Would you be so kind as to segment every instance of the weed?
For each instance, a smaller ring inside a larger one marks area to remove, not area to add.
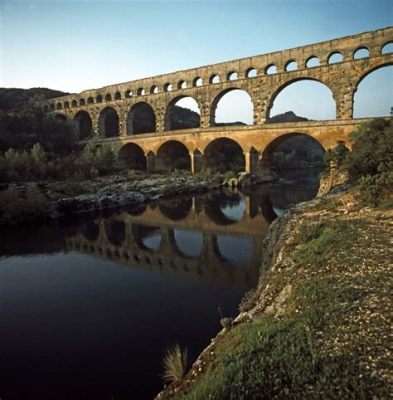
[[[180,344],[176,344],[167,350],[164,356],[163,362],[164,366],[164,372],[163,377],[166,382],[176,382],[180,381],[185,374],[188,360],[187,349],[183,349],[178,345]]]

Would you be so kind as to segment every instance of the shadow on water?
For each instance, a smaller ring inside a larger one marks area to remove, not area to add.
[[[218,307],[227,315],[234,315],[244,293],[256,284],[262,253],[262,240],[272,220],[291,204],[311,198],[317,193],[317,182],[310,180],[298,183],[288,177],[278,183],[254,188],[246,193],[238,191],[219,191],[200,196],[169,200],[90,217],[77,217],[60,220],[44,226],[19,229],[2,229],[0,248],[0,398],[9,399],[39,398],[44,399],[150,399],[161,389],[162,357],[166,348],[176,342],[188,347],[190,358],[194,359],[220,328]]]

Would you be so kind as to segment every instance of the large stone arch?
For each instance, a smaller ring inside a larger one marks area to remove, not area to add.
[[[164,127],[165,131],[184,129],[196,128],[200,127],[200,105],[197,99],[190,95],[179,95],[173,99],[169,102],[166,108],[164,120]],[[179,100],[185,99],[188,98],[194,100],[198,107],[199,111],[199,115],[194,111],[181,107],[175,108],[176,104]],[[181,115],[181,110],[179,108],[188,111],[184,111]]]
[[[245,159],[242,146],[234,140],[226,137],[222,137],[213,140],[206,145],[204,150],[203,163],[204,169],[212,169],[221,172],[225,172],[230,170],[236,172],[245,171]]]
[[[127,116],[126,129],[127,134],[130,135],[146,133],[155,132],[156,130],[156,115],[154,110],[152,106],[148,103],[144,101],[140,101],[142,102],[135,103],[130,109]]]
[[[112,137],[119,136],[119,116],[117,112],[114,108],[110,107],[105,107],[100,111],[98,123],[99,131],[100,136],[105,137]]]
[[[132,169],[146,171],[147,167],[147,160],[143,149],[138,145],[134,143],[127,143],[119,149],[118,157],[118,161],[124,166]]]
[[[92,119],[90,115],[87,111],[81,110],[75,114],[74,119],[74,120],[77,125],[79,140],[81,140],[89,138],[92,134],[93,130],[92,123]]]
[[[321,84],[327,88],[330,92],[333,98],[335,105],[335,111],[337,108],[336,101],[334,98],[334,92],[332,88],[325,82],[321,79],[315,77],[309,76],[305,76],[307,77],[301,76],[303,77],[297,77],[289,80],[281,84],[277,87],[272,90],[272,94],[270,97],[268,105],[266,109],[266,121],[268,121],[270,117],[270,113],[273,106],[274,102],[280,93],[284,91],[286,88],[295,83],[303,81],[312,81]],[[336,116],[335,118],[337,118],[337,114]]]
[[[165,172],[178,169],[186,170],[190,171],[191,167],[191,161],[189,153],[189,149],[182,143],[176,140],[170,140],[165,142],[158,148],[156,158],[156,167],[157,171]]]
[[[251,93],[245,88],[241,87],[232,86],[230,87],[220,91],[220,92],[216,94],[211,104],[210,109],[210,117],[209,115],[210,122],[210,126],[215,126],[220,125],[215,122],[216,116],[216,112],[218,104],[223,97],[229,93],[235,91],[241,91],[245,93],[249,96],[253,108],[252,113],[256,112],[255,111],[255,107],[254,100]]]

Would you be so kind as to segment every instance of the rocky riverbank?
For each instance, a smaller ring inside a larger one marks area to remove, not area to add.
[[[264,256],[258,287],[246,295],[240,307],[240,312],[231,326],[224,328],[211,342],[181,381],[170,385],[158,395],[156,399],[243,399],[334,398],[347,399],[364,398],[383,399],[391,397],[393,387],[390,339],[392,318],[392,303],[391,299],[393,255],[392,243],[393,231],[393,208],[371,208],[362,202],[357,187],[341,193],[328,195],[307,203],[299,204],[273,223],[264,242]]]

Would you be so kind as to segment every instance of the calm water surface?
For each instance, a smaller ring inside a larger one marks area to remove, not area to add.
[[[29,399],[107,399],[151,399],[162,388],[162,360],[165,349],[176,342],[187,347],[192,362],[219,330],[220,309],[225,316],[234,316],[244,292],[255,286],[262,254],[262,241],[272,220],[292,203],[315,197],[318,186],[318,180],[309,179],[295,183],[291,180],[268,186],[259,186],[246,193],[235,191],[219,191],[196,197],[176,199],[87,218],[68,218],[46,226],[1,230],[0,256],[0,400]]]

